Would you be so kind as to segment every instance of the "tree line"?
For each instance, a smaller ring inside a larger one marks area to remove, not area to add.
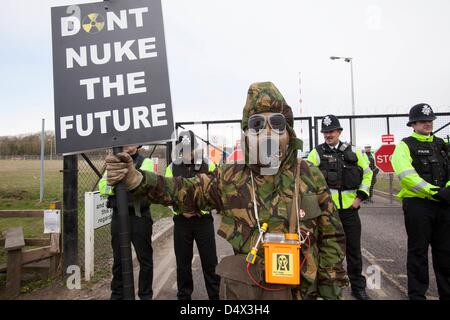
[[[15,136],[0,136],[0,156],[40,156],[41,152],[41,133],[35,133],[33,134]],[[47,157],[51,154],[55,157],[55,136],[53,131],[46,131],[44,139],[45,142],[44,151],[45,156]],[[149,156],[161,158],[165,158],[165,146],[158,146],[154,151],[152,145],[146,150],[142,150],[144,156]],[[88,152],[89,155],[100,155],[104,156],[106,150],[100,150]]]
[[[40,155],[41,151],[41,133],[36,133],[34,134],[23,135],[17,136],[4,136],[0,137],[0,155],[22,156],[23,155]],[[55,142],[54,133],[50,131],[46,131],[44,140],[45,144],[44,153],[49,156],[50,153],[55,154]]]

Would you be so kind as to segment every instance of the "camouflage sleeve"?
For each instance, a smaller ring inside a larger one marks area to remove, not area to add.
[[[318,235],[317,244],[319,253],[318,262],[318,287],[319,295],[324,299],[342,299],[342,290],[348,283],[346,272],[343,266],[343,261],[345,257],[345,236],[342,224],[338,215],[338,211],[332,201],[328,187],[322,174],[317,167],[310,167],[311,172],[318,187],[317,193],[318,195],[319,206],[323,214],[317,219]]]
[[[180,213],[193,213],[205,210],[219,209],[223,206],[221,204],[219,180],[220,181],[221,170],[216,170],[207,174],[199,174],[192,178],[172,177],[166,177],[147,171],[140,171],[143,175],[143,179],[140,185],[132,191],[134,195],[146,197],[151,203],[155,203],[167,206],[173,206],[174,210]]]

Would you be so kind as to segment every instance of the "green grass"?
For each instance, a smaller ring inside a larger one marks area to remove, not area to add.
[[[377,181],[374,187],[377,191],[378,190],[389,193],[389,175],[384,173],[382,173],[377,176]],[[393,174],[392,185],[392,189],[394,194],[398,193],[401,189],[398,178],[395,174]]]
[[[63,167],[62,160],[44,161],[44,196],[43,203],[39,202],[40,190],[40,160],[0,160],[0,201],[0,210],[32,210],[47,209],[51,201],[63,201],[63,175],[60,171]],[[83,250],[84,210],[84,192],[91,191],[97,182],[98,178],[82,159],[79,163],[78,189],[79,223],[79,238],[80,244],[79,249],[81,258],[84,254]],[[109,226],[96,231],[96,249],[98,253],[96,257],[96,271],[94,279],[99,279],[110,275],[110,268],[109,264],[112,254],[110,243],[110,233]],[[39,238],[44,237],[43,230],[43,218],[0,218],[0,233],[8,228],[23,226],[25,238]],[[161,218],[172,216],[172,212],[169,208],[159,205],[153,204],[151,208],[153,221],[156,221]],[[6,252],[0,248],[0,264],[6,263]],[[0,285],[4,283],[4,274],[0,274]],[[33,287],[33,283],[28,286]]]
[[[48,208],[51,201],[62,201],[62,173],[59,171],[62,170],[62,161],[55,160],[44,162],[44,198],[42,203],[39,202],[40,190],[40,162],[37,160],[0,160],[0,210],[17,209],[41,209]]]
[[[43,203],[39,202],[40,190],[40,162],[36,160],[19,161],[0,160],[0,210],[35,210],[49,208],[50,201],[62,201],[62,174],[58,171],[62,169],[62,161],[44,161],[44,171],[45,175],[44,182],[44,196]],[[43,218],[0,218],[0,232],[13,227],[23,227],[25,238],[40,238],[44,237],[43,230]],[[6,263],[6,254],[4,250],[0,250],[0,264]]]

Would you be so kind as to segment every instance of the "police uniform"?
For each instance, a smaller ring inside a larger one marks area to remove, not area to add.
[[[339,211],[339,215],[344,228],[346,239],[346,248],[347,270],[351,285],[353,294],[359,299],[368,299],[365,289],[366,285],[366,280],[362,273],[361,240],[361,223],[358,212],[359,208],[352,208],[353,202],[358,196],[362,201],[368,199],[372,176],[367,159],[360,150],[344,142],[339,142],[334,148],[325,143],[321,144],[310,152],[308,159],[322,171],[332,194],[332,200]],[[342,130],[338,119],[333,115],[326,115],[322,121],[322,133],[338,129]]]
[[[407,269],[408,281],[408,294],[410,299],[424,299],[429,283],[428,260],[428,249],[431,244],[432,250],[433,266],[435,273],[440,299],[450,299],[450,179],[449,146],[441,139],[432,134],[428,136],[413,132],[411,136],[403,139],[396,147],[391,161],[395,172],[399,179],[402,188],[397,196],[402,200],[408,241]],[[410,109],[408,126],[417,121],[432,121],[437,118],[428,104],[418,104]]]
[[[140,266],[138,285],[138,295],[141,300],[149,300],[153,298],[152,281],[153,283],[153,253],[151,240],[153,223],[150,211],[150,204],[148,200],[144,199],[135,200],[132,194],[128,191],[128,207],[130,223],[130,229],[131,241],[135,249]],[[112,269],[113,277],[111,283],[111,299],[115,300],[119,300],[123,299],[123,290],[120,239],[120,221],[114,189],[108,186],[105,173],[99,184],[99,190],[101,195],[108,196],[107,206],[113,209],[111,228],[111,241],[113,252],[113,265]],[[132,157],[135,167],[143,171],[153,172],[153,162],[136,152]]]
[[[194,288],[192,273],[193,243],[195,239],[199,253],[206,288],[209,299],[214,300],[219,299],[220,277],[216,274],[215,269],[218,263],[216,250],[215,235],[213,217],[209,211],[202,210],[195,215],[189,218],[177,213],[174,217],[174,246],[177,268],[177,285],[178,289],[177,296],[178,300],[191,300],[191,296]],[[191,178],[201,173],[213,172],[216,168],[214,164],[206,159],[201,158],[202,161],[198,163],[184,163],[180,157],[179,161],[173,162],[167,167],[165,177],[176,177]],[[192,151],[197,149],[197,142],[194,133],[190,131],[180,133],[178,144],[187,143]],[[174,208],[175,212],[178,208]]]

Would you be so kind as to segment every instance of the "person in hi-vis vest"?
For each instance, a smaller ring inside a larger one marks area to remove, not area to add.
[[[153,253],[151,240],[153,223],[150,211],[150,203],[144,199],[134,199],[132,193],[128,192],[128,208],[130,219],[130,227],[131,241],[135,249],[140,266],[138,285],[138,295],[141,300],[149,300],[153,298],[152,281],[153,283]],[[120,232],[120,222],[115,193],[114,188],[107,185],[107,173],[106,171],[99,183],[99,188],[100,194],[108,197],[107,206],[113,209],[111,228],[111,241],[113,252],[113,264],[112,271],[113,277],[111,283],[111,300],[123,300],[123,288],[121,263]],[[135,167],[143,171],[153,172],[153,161],[141,155],[138,150],[141,146],[135,145],[132,145],[123,147],[123,152],[129,153],[133,160]]]
[[[408,295],[410,299],[426,299],[425,295],[429,284],[428,255],[429,246],[431,245],[433,264],[440,299],[450,300],[450,147],[444,140],[433,135],[433,121],[437,118],[429,105],[424,103],[413,106],[410,110],[407,126],[412,127],[414,131],[409,137],[405,138],[396,146],[391,162],[402,188],[397,197],[402,200],[408,241],[407,267],[408,285]]]
[[[207,293],[210,300],[219,300],[220,277],[216,274],[215,269],[218,263],[216,249],[214,225],[213,218],[211,212],[204,210],[194,213],[189,213],[179,214],[175,207],[174,226],[174,246],[177,268],[177,298],[180,300],[190,300],[194,287],[192,272],[193,244],[196,242],[202,267]],[[165,177],[176,177],[191,178],[201,173],[213,172],[216,168],[214,163],[203,157],[202,150],[198,145],[194,132],[190,131],[181,132],[179,136],[174,154],[176,159],[166,167]]]
[[[367,158],[360,150],[349,144],[338,140],[343,129],[337,117],[333,115],[328,115],[323,118],[322,122],[321,131],[324,135],[325,143],[321,144],[310,152],[308,159],[322,171],[330,189],[333,201],[339,211],[339,216],[343,225],[346,238],[346,248],[347,270],[351,285],[352,295],[359,300],[366,300],[370,299],[366,292],[366,280],[362,273],[361,238],[361,223],[358,211],[360,207],[361,202],[369,198],[369,192],[371,184],[372,175]]]

